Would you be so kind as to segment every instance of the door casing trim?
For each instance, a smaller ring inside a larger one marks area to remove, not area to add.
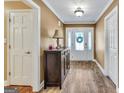
[[[35,41],[37,41],[35,44],[35,61],[36,59],[34,66],[33,71],[34,69],[33,77],[34,75],[33,80],[33,90],[34,92],[38,92],[43,86],[42,87],[42,83],[40,83],[40,44],[41,46],[40,40],[41,36],[40,31],[40,25],[41,27],[40,23],[41,19],[40,21],[41,14],[40,7],[31,0],[21,0],[21,1],[31,7],[33,9],[22,9],[19,11],[23,10],[22,11],[32,10],[34,13],[35,11],[34,16],[34,24],[35,22],[34,28],[35,32],[34,30],[35,34]],[[7,13],[7,80],[5,81],[8,81],[8,85],[10,85],[10,78],[8,74],[10,70],[9,65],[10,67],[9,58],[9,12],[12,11],[16,11],[19,9],[14,9],[16,10],[8,10]]]
[[[93,43],[92,41],[93,45],[93,49],[92,52],[93,50],[92,54],[93,58],[92,61],[94,58],[94,54],[95,52],[94,47],[95,49],[94,43],[94,39],[95,41],[94,36],[94,32],[95,28],[93,27],[66,27],[65,32],[65,46],[67,47],[68,40],[67,42],[68,34],[67,29],[73,29],[78,28],[76,29],[87,28],[93,28],[92,39],[93,37]]]

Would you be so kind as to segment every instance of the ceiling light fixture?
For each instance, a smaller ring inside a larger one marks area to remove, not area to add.
[[[84,12],[79,6],[74,12],[75,15],[79,17],[81,17],[84,13]]]

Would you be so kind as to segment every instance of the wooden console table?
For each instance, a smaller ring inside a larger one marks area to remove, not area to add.
[[[62,83],[63,85],[64,79],[65,79],[70,68],[70,50],[68,49],[56,49],[54,50],[45,50],[44,53],[45,58],[44,63],[45,61],[44,66],[44,87],[46,90],[47,86],[59,86],[61,90]]]

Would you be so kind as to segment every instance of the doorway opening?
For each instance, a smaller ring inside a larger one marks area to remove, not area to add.
[[[31,11],[31,16],[29,15],[26,19],[26,15],[28,15],[26,12],[30,12],[26,9],[11,9],[7,11],[7,84],[5,85],[10,85],[14,78],[10,78],[16,74],[16,77],[14,81],[19,81],[18,82],[14,82],[14,85],[31,85],[33,89],[33,91],[39,91],[41,88],[42,87],[40,81],[40,9],[38,5],[37,5],[32,1],[27,0],[23,0],[19,2],[22,2],[31,8],[30,13]],[[11,35],[11,40],[13,40],[15,39],[12,39],[14,36],[15,35],[16,40],[13,42],[17,44],[13,44],[15,49],[16,51],[18,46],[18,50],[21,45],[24,47],[25,47],[24,51],[18,52],[20,51],[15,52],[15,51],[12,53],[13,49],[11,52],[11,50],[13,47],[10,40],[10,37]],[[21,59],[21,57],[17,56],[17,54],[15,58],[12,57],[11,59],[10,52],[11,54],[15,53],[21,53],[25,55],[26,57],[23,56],[23,61]],[[24,68],[28,67],[28,63],[30,65],[28,70],[23,69],[23,75],[19,74],[20,69],[18,68],[23,66]],[[10,69],[14,66],[19,70],[16,70]],[[15,60],[15,62],[13,66],[12,66],[11,62],[14,62]],[[20,65],[15,63],[18,61],[19,61]],[[32,72],[27,74],[28,71],[30,72],[29,70],[33,71]],[[29,39],[30,38],[31,38],[30,41],[27,43],[26,43]],[[28,76],[31,76],[30,79],[27,79]],[[27,47],[30,45],[31,45],[32,48]],[[24,80],[25,79],[22,80],[22,76],[26,79]],[[25,62],[23,62],[24,61],[26,61],[25,64],[21,64]],[[21,76],[21,78],[20,79],[17,77],[20,76]],[[16,21],[17,24],[15,24],[13,23]],[[26,29],[31,29],[29,34],[29,30]],[[20,25],[20,23],[23,23],[23,25]],[[22,40],[23,39],[24,42],[21,42]],[[12,26],[12,23],[13,24],[15,25]],[[10,30],[14,30],[13,32]],[[32,39],[32,43],[30,42]],[[17,80],[17,78],[19,79],[20,80]],[[19,16],[16,16],[17,14]],[[31,17],[32,15],[32,18],[29,18]],[[20,26],[20,27],[18,26],[19,24]],[[32,36],[32,37],[30,36],[31,34]],[[24,39],[25,37],[27,39]],[[16,17],[14,18],[15,15]],[[33,31],[33,36],[32,34]],[[11,60],[14,59],[13,61]],[[23,83],[25,82],[26,84]],[[5,2],[7,2],[6,0]],[[32,24],[33,22],[33,26]],[[22,38],[21,36],[22,34]],[[29,43],[31,44],[27,44]],[[31,56],[31,60],[30,58]],[[13,73],[14,71],[14,75]],[[22,13],[23,12],[25,13]],[[10,33],[11,32],[13,33]],[[18,65],[20,66],[17,66]]]
[[[66,43],[67,47],[71,48],[70,49],[70,57],[71,61],[92,61],[94,58],[94,35],[93,37],[94,33],[94,28],[92,27],[82,27],[80,28],[66,28],[66,40],[67,38]]]

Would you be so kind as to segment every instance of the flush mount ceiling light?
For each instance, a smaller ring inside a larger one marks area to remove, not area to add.
[[[75,15],[79,17],[81,17],[84,13],[84,12],[79,6],[74,12]]]

